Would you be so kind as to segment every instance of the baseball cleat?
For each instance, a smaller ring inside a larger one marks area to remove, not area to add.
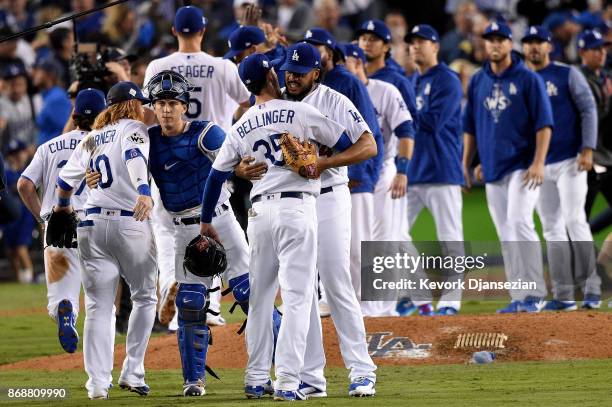
[[[442,307],[435,312],[435,315],[440,316],[453,316],[458,314],[458,310],[453,307]]]
[[[263,385],[245,385],[245,396],[250,399],[251,398],[260,398],[266,395],[273,395],[274,391],[271,380],[269,380]]]
[[[573,311],[577,309],[576,301],[562,301],[554,299],[547,302],[542,311]]]
[[[273,397],[275,401],[295,401],[306,400],[309,398],[306,396],[298,390],[294,391],[290,391],[276,390]]]
[[[121,383],[119,383],[119,387],[124,390],[129,390],[130,392],[134,392],[142,396],[146,396],[148,395],[150,391],[150,387],[146,384],[142,386],[134,387],[127,384]]]
[[[431,303],[427,303],[429,304],[425,304],[418,306],[418,311],[420,316],[431,316],[435,315],[434,309]]]
[[[545,306],[545,302],[541,299],[537,297],[528,297],[519,304],[518,308],[519,312],[536,313],[540,312]]]
[[[64,350],[69,353],[73,353],[76,351],[79,339],[75,324],[75,319],[73,311],[73,307],[70,301],[66,299],[59,302],[57,313],[58,334],[59,342]]]
[[[304,382],[300,382],[298,389],[299,391],[310,399],[311,398],[322,398],[327,397],[327,395],[326,391],[318,388],[309,384]]]
[[[204,383],[200,380],[199,380],[195,383],[188,383],[184,384],[183,389],[183,395],[186,396],[204,396],[206,392],[205,391],[205,387]]]
[[[585,294],[583,304],[581,308],[584,309],[599,309],[601,306],[601,299],[600,295],[590,294]]]
[[[361,397],[374,396],[376,392],[375,385],[374,381],[364,377],[358,377],[353,379],[349,387],[349,396],[357,397]]]
[[[396,306],[396,310],[400,316],[409,316],[415,312],[417,308],[411,300],[407,298],[398,301]]]
[[[508,313],[518,313],[519,311],[519,307],[521,303],[522,302],[518,300],[514,300],[509,304],[505,307],[497,310],[497,313],[503,314]]]
[[[176,308],[175,301],[178,290],[178,282],[174,282],[166,291],[162,297],[158,318],[161,324],[168,325],[172,320],[176,312]]]
[[[90,400],[105,400],[109,398],[108,394],[108,390],[96,389],[95,389],[90,392],[88,392],[88,396]]]
[[[222,326],[226,325],[226,321],[221,315],[217,315],[207,314],[206,324],[210,326]]]

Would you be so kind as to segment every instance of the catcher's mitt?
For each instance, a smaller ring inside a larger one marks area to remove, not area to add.
[[[68,213],[64,211],[59,211],[57,212],[52,212],[46,228],[46,244],[49,246],[53,246],[61,248],[77,248],[76,234],[76,230],[79,220],[74,212]]]
[[[307,141],[301,142],[295,137],[288,133],[284,133],[280,139],[280,144],[286,165],[303,177],[309,179],[316,179],[320,177],[317,165],[317,150],[315,145]]]
[[[209,237],[198,235],[187,245],[183,263],[184,269],[197,276],[202,277],[213,277],[224,272],[227,266],[226,253],[224,247],[213,239]]]

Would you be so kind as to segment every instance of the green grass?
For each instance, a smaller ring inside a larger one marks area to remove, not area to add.
[[[464,240],[469,241],[497,241],[497,235],[486,204],[485,188],[478,187],[473,189],[468,193],[462,194],[463,198],[463,212]],[[415,241],[436,241],[436,233],[435,224],[432,216],[428,210],[424,209],[420,214],[414,224],[411,232],[412,236]],[[594,216],[609,206],[601,195],[598,195],[592,211],[592,216]],[[593,236],[596,241],[604,240],[608,233],[612,232],[612,225]],[[542,240],[541,226],[537,215],[534,215],[537,230]]]
[[[500,406],[504,405],[565,406],[600,406],[612,400],[612,361],[608,360],[581,361],[545,363],[494,363],[490,365],[448,365],[408,367],[380,367],[378,371],[377,396],[373,398],[355,399],[347,397],[346,388],[348,382],[346,370],[340,368],[326,369],[329,397],[325,399],[315,399],[308,401],[308,405],[335,406],[450,406]],[[146,398],[114,388],[109,393],[113,406],[165,406],[201,404],[231,406],[259,406],[272,404],[269,398],[253,401],[246,400],[242,393],[244,372],[240,369],[218,369],[222,382],[210,379],[206,396],[202,399],[186,399],[181,396],[181,374],[179,370],[147,371],[147,381],[153,392]],[[12,387],[53,388],[68,388],[69,398],[52,404],[47,401],[7,401],[5,394],[0,397],[0,405],[25,405],[32,406],[43,405],[80,406],[88,402],[84,385],[86,377],[84,372],[70,372],[52,373],[25,371],[0,372],[0,386],[4,388]]]

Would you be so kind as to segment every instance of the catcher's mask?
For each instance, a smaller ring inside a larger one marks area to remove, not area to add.
[[[169,70],[164,70],[151,78],[145,90],[147,95],[153,104],[156,100],[173,99],[178,100],[188,105],[189,103],[189,91],[192,90],[192,87],[186,78],[179,73]]]

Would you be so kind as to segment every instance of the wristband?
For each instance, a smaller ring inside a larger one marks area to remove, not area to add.
[[[58,197],[58,207],[66,207],[70,206],[70,198],[64,198]]]
[[[397,168],[397,173],[407,175],[410,161],[411,160],[405,157],[401,157],[397,156],[395,160],[396,170]]]
[[[138,186],[137,190],[140,195],[145,195],[150,197],[151,195],[151,191],[149,185],[145,184],[142,184]]]

